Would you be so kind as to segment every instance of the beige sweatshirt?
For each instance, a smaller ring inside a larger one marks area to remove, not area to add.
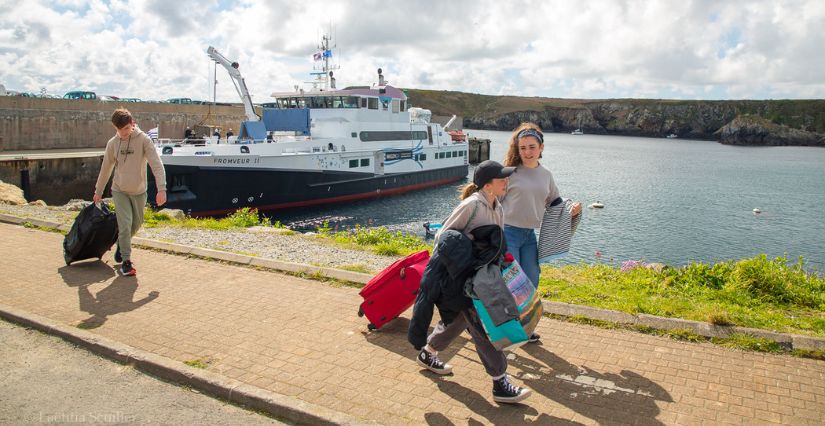
[[[101,196],[114,169],[112,190],[131,195],[138,195],[147,191],[147,162],[152,170],[158,191],[166,191],[166,180],[164,167],[150,138],[136,127],[129,138],[121,140],[117,134],[107,142],[102,165],[95,187],[95,194]]]
[[[523,165],[519,165],[514,173],[510,175],[506,194],[502,199],[502,203],[507,225],[523,228],[533,229],[540,228],[546,204],[556,199],[560,193],[552,174],[548,169],[539,164],[536,168],[528,168]]]
[[[436,237],[436,242],[443,231],[450,229],[460,231],[466,236],[473,240],[473,238],[470,232],[474,229],[481,226],[494,224],[503,227],[503,211],[500,203],[496,202],[491,206],[481,192],[476,192],[463,200],[453,211],[443,224]],[[474,208],[476,212],[473,217]]]

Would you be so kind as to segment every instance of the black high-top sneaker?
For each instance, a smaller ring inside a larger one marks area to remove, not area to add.
[[[452,373],[452,366],[441,361],[436,354],[432,354],[423,348],[419,353],[416,359],[419,365],[439,375],[447,375]]]
[[[494,401],[504,403],[517,403],[525,399],[531,395],[531,389],[519,387],[511,384],[506,375],[503,377],[493,381],[493,397]]]

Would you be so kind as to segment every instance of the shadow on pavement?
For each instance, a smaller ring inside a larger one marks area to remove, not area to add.
[[[382,329],[375,331],[362,331],[362,334],[367,342],[407,358],[410,360],[411,365],[415,365],[415,358],[418,353],[407,339],[407,331],[409,327],[410,319],[403,317],[399,317],[388,323]],[[446,350],[439,352],[439,358],[445,361],[449,361],[470,339],[466,338],[462,335],[455,339]],[[432,331],[432,327],[429,328],[428,333]],[[480,362],[476,357],[475,361]]]
[[[451,380],[445,379],[439,376],[427,375],[438,387],[441,391],[457,401],[463,404],[469,409],[493,424],[523,425],[578,425],[578,423],[551,416],[545,413],[539,414],[537,410],[529,405],[529,399],[523,404],[494,404],[489,401],[490,396],[484,396]],[[429,425],[449,425],[453,424],[444,416],[439,413],[425,413],[425,419]],[[525,416],[533,417],[528,420]],[[492,383],[490,387],[492,393]]]
[[[666,390],[654,382],[632,371],[624,370],[618,374],[610,373],[601,373],[572,364],[544,348],[542,344],[527,344],[510,355],[511,365],[518,365],[522,371],[519,379],[534,391],[582,415],[600,423],[661,424],[655,417],[661,412],[655,401],[673,402],[672,398]],[[524,351],[532,357],[523,356]]]
[[[88,284],[83,284],[78,287],[79,308],[93,316],[82,321],[78,326],[85,329],[92,329],[102,326],[111,315],[135,310],[156,299],[160,294],[154,290],[141,300],[133,301],[134,296],[138,286],[137,278],[119,276],[108,286],[93,295],[89,290]]]
[[[96,260],[89,262],[82,261],[71,265],[58,268],[58,272],[61,276],[64,282],[70,287],[74,287],[82,285],[86,285],[95,283],[104,282],[115,276],[115,272],[111,266],[101,261]]]
[[[672,398],[666,390],[654,382],[632,371],[624,370],[619,373],[602,373],[572,364],[546,349],[543,343],[525,345],[513,352],[508,353],[508,360],[511,366],[517,366],[523,373],[513,376],[535,392],[583,416],[603,424],[639,424],[662,425],[656,418],[661,413],[656,401],[673,402]],[[497,424],[519,424],[514,419],[537,415],[536,410],[529,407],[530,399],[526,400],[524,405],[500,406],[493,404],[489,395],[482,395],[457,383],[451,379],[424,373],[429,378],[435,382],[440,390],[488,421]],[[411,365],[415,365],[416,350],[408,343],[406,335],[410,320],[402,317],[387,324],[380,331],[362,332],[367,342],[409,359]],[[441,360],[448,361],[471,340],[461,335],[447,349],[439,354]],[[543,413],[534,419],[524,419],[524,424],[579,424]],[[426,413],[427,424],[438,425],[451,425],[450,419],[439,413]],[[472,362],[480,362],[476,357]]]

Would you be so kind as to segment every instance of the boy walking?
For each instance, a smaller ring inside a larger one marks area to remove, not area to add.
[[[127,276],[137,275],[131,259],[131,239],[141,227],[144,219],[144,210],[147,200],[147,177],[146,166],[148,162],[154,176],[157,187],[156,204],[160,206],[166,203],[166,179],[163,165],[150,138],[137,127],[129,111],[124,108],[119,108],[114,111],[111,120],[117,134],[107,142],[102,165],[96,184],[93,200],[96,204],[101,202],[104,189],[114,169],[114,177],[112,183],[112,196],[115,206],[118,225],[118,239],[114,262],[121,263],[120,274]]]

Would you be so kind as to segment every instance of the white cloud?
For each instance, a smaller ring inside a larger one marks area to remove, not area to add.
[[[821,52],[825,42],[825,2],[748,0],[734,2],[696,1],[593,0],[585,2],[524,0],[516,1],[329,1],[309,0],[302,2],[253,0],[237,1],[152,0],[82,1],[74,0],[17,2],[0,0],[0,82],[10,89],[61,93],[76,89],[90,89],[102,94],[158,99],[174,97],[210,98],[210,62],[204,51],[210,44],[239,64],[255,101],[266,101],[272,91],[286,91],[308,79],[312,55],[322,33],[333,25],[341,71],[336,72],[339,87],[373,83],[376,69],[382,67],[388,80],[396,86],[493,94],[558,97],[745,98],[825,98],[825,56]],[[218,69],[217,100],[236,101],[238,96],[224,70]]]

